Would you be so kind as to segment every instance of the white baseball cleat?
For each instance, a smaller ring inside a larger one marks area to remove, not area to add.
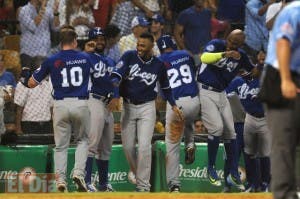
[[[128,173],[128,181],[133,184],[137,184],[136,179],[136,177],[134,173],[132,173],[134,172],[130,170]]]

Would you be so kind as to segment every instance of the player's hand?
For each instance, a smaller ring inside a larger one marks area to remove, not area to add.
[[[94,41],[90,41],[85,43],[84,51],[87,52],[94,52],[96,47],[96,42]]]
[[[234,59],[239,60],[241,57],[240,53],[237,51],[226,51],[225,53],[225,57],[230,58],[230,57]]]
[[[297,92],[298,91],[300,90],[298,89],[297,88],[295,84],[292,80],[283,80],[281,83],[281,90],[283,97],[287,98],[288,99],[292,99],[296,98]]]
[[[119,102],[119,98],[113,98],[109,103],[107,106],[108,110],[112,112],[113,111],[114,111],[118,110]]]
[[[180,121],[184,121],[184,117],[183,113],[180,109],[180,108],[175,105],[172,107],[172,109],[175,113],[179,119]]]

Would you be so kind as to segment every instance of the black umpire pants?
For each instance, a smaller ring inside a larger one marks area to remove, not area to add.
[[[298,198],[297,195],[296,168],[296,148],[299,142],[300,134],[300,95],[299,93],[295,100],[291,100],[284,105],[279,107],[273,106],[267,106],[267,121],[273,137],[272,143],[271,162],[271,173],[272,177],[271,184],[271,189],[273,193],[275,199],[294,199]],[[300,87],[300,77],[294,79],[297,86]]]

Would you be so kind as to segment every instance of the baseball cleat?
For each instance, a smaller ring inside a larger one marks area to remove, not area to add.
[[[171,185],[170,192],[171,193],[180,193],[180,187],[177,185],[173,185],[172,187]]]
[[[188,164],[192,164],[195,160],[195,156],[196,146],[194,143],[192,147],[189,146],[185,148],[185,164],[190,165]]]
[[[95,184],[89,183],[87,184],[86,185],[88,192],[97,192],[98,191],[94,185]]]
[[[64,182],[58,182],[56,186],[57,187],[57,191],[62,193],[67,192],[68,192],[67,189],[66,183]]]
[[[230,173],[227,177],[227,182],[232,185],[236,187],[241,191],[245,191],[245,187],[241,181],[239,176],[235,176],[231,174]]]
[[[136,177],[134,173],[132,173],[134,172],[130,170],[128,173],[128,181],[132,184],[136,184],[137,182],[136,181]]]
[[[77,191],[80,192],[88,192],[88,189],[87,189],[85,181],[83,177],[74,175],[72,179],[75,184],[77,188]]]
[[[210,183],[215,186],[221,186],[221,181],[217,174],[215,169],[213,168],[208,168],[208,178]]]
[[[111,184],[109,184],[102,186],[100,184],[99,188],[99,191],[102,192],[115,192],[115,191],[112,186]]]

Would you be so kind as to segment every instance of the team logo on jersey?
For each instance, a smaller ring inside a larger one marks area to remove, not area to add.
[[[289,34],[293,34],[294,32],[294,30],[291,24],[287,22],[283,24],[282,24],[280,28],[282,32]]]
[[[121,69],[119,68],[123,67],[124,63],[123,61],[119,61],[116,65],[116,67],[115,65],[116,69]]]
[[[136,64],[132,66],[128,66],[130,67],[130,71],[128,77],[129,80],[133,80],[135,77],[139,77],[141,78],[140,82],[141,81],[146,83],[146,85],[150,85],[154,83],[156,81],[157,75],[155,74],[150,73],[146,72],[141,72],[141,69],[138,64]]]
[[[54,67],[56,68],[63,67],[65,65],[63,61],[61,60],[56,60],[54,63]]]
[[[215,46],[211,44],[212,45],[208,45],[206,48],[207,51],[214,51],[215,50]]]
[[[249,94],[251,97],[251,99],[256,98],[258,94],[260,89],[258,88],[254,88],[250,89],[250,88],[245,82],[244,84],[238,87],[239,95],[240,99],[246,99]]]
[[[96,78],[100,77],[104,77],[106,75],[106,71],[109,75],[113,70],[113,67],[111,67],[107,66],[104,62],[100,61],[98,63],[94,65],[94,69],[95,71],[93,75]]]

